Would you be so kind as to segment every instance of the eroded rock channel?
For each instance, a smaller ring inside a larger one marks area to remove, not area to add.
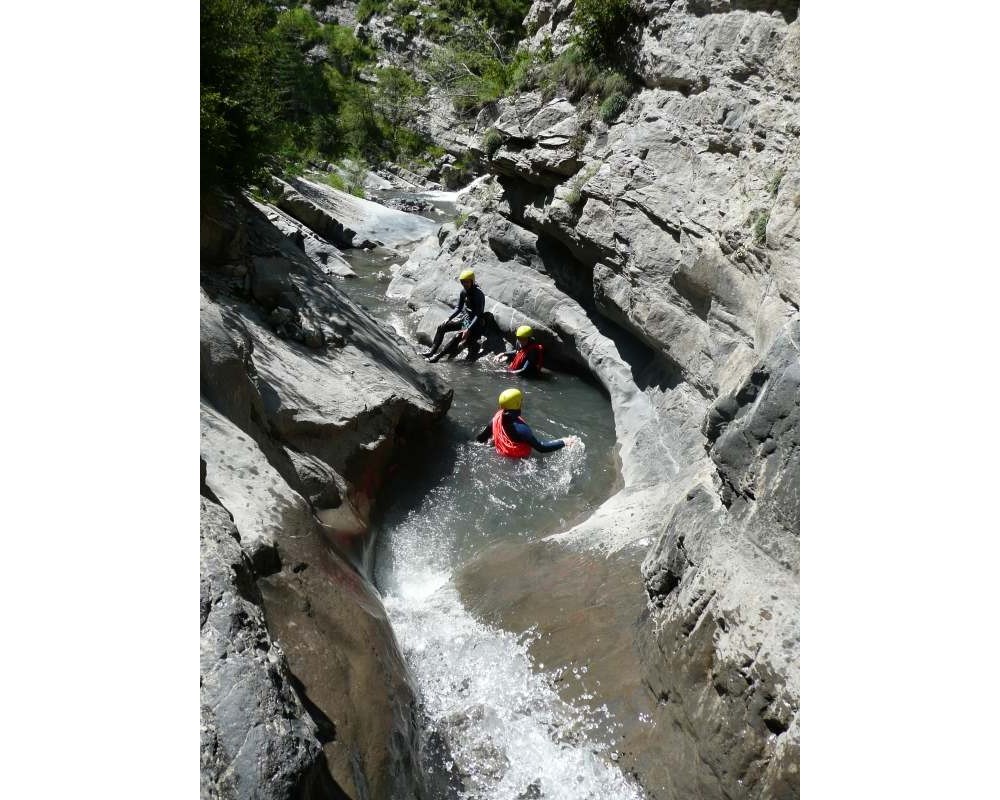
[[[205,798],[443,798],[797,798],[799,762],[798,483],[799,448],[798,131],[798,4],[718,2],[649,4],[636,48],[639,87],[610,122],[589,118],[573,99],[526,90],[491,104],[472,123],[449,116],[440,97],[428,99],[427,133],[455,156],[473,153],[482,174],[465,192],[421,191],[422,176],[405,173],[406,191],[389,191],[370,174],[378,203],[353,197],[307,175],[275,181],[271,199],[202,199],[201,339],[202,793]],[[465,267],[474,267],[499,337],[530,323],[555,367],[548,379],[526,384],[526,416],[541,435],[578,434],[585,447],[510,463],[470,441],[511,381],[484,362],[426,364],[414,349],[449,314]],[[528,15],[532,47],[569,45],[572,3],[537,0]],[[389,30],[377,15],[368,28]]]

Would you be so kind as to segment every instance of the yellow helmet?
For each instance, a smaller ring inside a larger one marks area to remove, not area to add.
[[[466,269],[460,273],[459,279],[460,281],[471,280],[475,280],[475,272],[471,269]]]
[[[518,389],[512,388],[504,391],[499,395],[499,406],[504,409],[513,410],[520,410],[522,407],[523,393]]]
[[[516,338],[525,338],[531,336],[533,331],[531,327],[527,325],[523,325],[516,329]]]

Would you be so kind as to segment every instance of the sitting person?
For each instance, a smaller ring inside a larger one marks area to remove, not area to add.
[[[475,282],[474,270],[468,269],[460,273],[459,280],[463,288],[460,293],[457,307],[444,323],[438,325],[431,349],[422,355],[433,363],[446,355],[453,359],[463,347],[471,347],[478,344],[478,339],[484,332],[485,295]],[[439,352],[445,333],[452,331],[462,331],[449,341],[447,345]]]
[[[543,367],[544,351],[542,345],[534,340],[532,336],[532,327],[523,324],[517,329],[515,347],[498,356],[498,361],[505,361],[509,364],[507,371],[512,374],[530,376],[539,376]]]
[[[482,443],[492,443],[499,454],[512,458],[524,458],[530,455],[533,449],[543,453],[552,452],[566,446],[572,446],[579,442],[579,437],[572,435],[550,441],[539,441],[521,415],[523,395],[519,389],[508,389],[500,394],[498,401],[500,407],[492,419],[475,438]]]

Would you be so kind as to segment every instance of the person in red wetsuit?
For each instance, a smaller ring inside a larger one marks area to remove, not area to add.
[[[511,374],[530,376],[539,376],[543,367],[544,351],[542,345],[534,340],[532,336],[532,327],[523,324],[516,331],[516,341],[515,348],[500,355],[499,359],[507,361],[509,365],[507,369]]]
[[[530,455],[533,449],[543,453],[558,450],[565,446],[574,446],[580,439],[572,435],[550,441],[539,441],[521,416],[523,393],[518,389],[508,389],[500,394],[498,402],[500,407],[492,419],[476,437],[477,442],[491,442],[499,454],[511,458],[524,458]]]

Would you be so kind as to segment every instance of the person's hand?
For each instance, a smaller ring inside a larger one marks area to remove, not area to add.
[[[470,329],[467,329],[461,333],[460,340],[463,344],[464,343],[468,340],[469,336]]]
[[[579,437],[575,435],[569,435],[562,438],[566,447],[572,447],[578,445],[581,441]]]

